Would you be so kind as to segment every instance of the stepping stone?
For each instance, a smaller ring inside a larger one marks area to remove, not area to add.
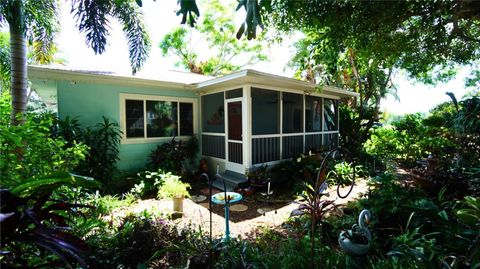
[[[263,215],[264,214],[268,212],[273,211],[273,209],[271,208],[261,208],[257,209],[257,211],[258,213]]]
[[[249,207],[243,204],[235,204],[230,206],[230,210],[236,212],[243,212],[247,210],[248,208]]]
[[[192,201],[196,203],[202,202],[206,200],[207,199],[205,195],[193,195],[191,198]]]

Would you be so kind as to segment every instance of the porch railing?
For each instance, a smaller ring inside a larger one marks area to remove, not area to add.
[[[280,136],[273,137],[271,136],[264,137],[263,135],[259,137],[252,137],[252,163],[255,164],[262,163],[279,160],[280,158]]]
[[[306,133],[286,134],[264,135],[256,135],[252,136],[252,164],[256,164],[282,160],[283,159],[288,159],[310,150],[315,150],[322,149],[326,150],[338,147],[338,140],[339,136],[337,131],[331,132]]]
[[[225,153],[225,135],[223,134],[203,134],[202,137],[202,153],[204,156],[217,157],[215,158],[225,159],[226,154]]]

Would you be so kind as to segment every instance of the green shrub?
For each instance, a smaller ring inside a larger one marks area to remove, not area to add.
[[[160,178],[155,185],[159,185],[158,196],[160,198],[164,198],[185,197],[190,197],[189,191],[187,190],[191,188],[189,184],[185,183],[180,180],[180,176],[173,175],[171,172],[159,174]]]
[[[168,268],[172,267],[179,268],[185,268],[188,258],[196,254],[201,254],[208,253],[208,239],[201,234],[195,231],[189,227],[179,228],[173,223],[152,216],[146,213],[137,215],[128,215],[121,219],[119,225],[106,225],[100,226],[95,233],[88,235],[86,241],[92,250],[88,260],[89,264],[93,268]]]
[[[73,234],[69,226],[73,224],[72,219],[80,214],[80,208],[89,206],[79,204],[66,200],[55,199],[53,194],[60,186],[77,187],[81,186],[89,187],[98,185],[93,181],[73,176],[67,173],[59,173],[54,175],[27,180],[11,190],[1,189],[0,198],[1,206],[0,211],[1,241],[0,246],[2,251],[0,260],[2,268],[33,267],[31,268],[42,267],[56,268],[62,265],[66,265],[70,268],[78,264],[87,267],[85,257],[87,250],[85,243]]]
[[[0,171],[2,178],[0,185],[3,187],[12,187],[22,183],[23,179],[50,174],[63,171],[73,171],[86,157],[88,147],[84,144],[80,142],[69,143],[63,139],[54,136],[51,131],[55,123],[55,119],[54,115],[49,113],[35,114],[33,113],[27,114],[25,121],[22,125],[10,125],[10,117],[11,105],[9,96],[3,94],[0,98]]]
[[[352,184],[352,178],[354,175],[354,169],[355,167],[355,178],[360,177],[365,175],[365,173],[362,165],[357,165],[354,167],[352,163],[347,162],[343,161],[344,162],[339,162],[335,164],[332,170],[328,172],[327,177],[329,185],[339,185],[343,186]]]
[[[160,169],[164,171],[171,172],[178,175],[184,175],[185,171],[186,170],[184,166],[185,162],[193,160],[195,158],[198,148],[196,137],[192,137],[188,142],[178,141],[174,138],[169,142],[159,145],[156,149],[151,152],[150,156],[149,167],[155,170]]]
[[[158,191],[158,183],[161,179],[161,176],[160,176],[163,172],[160,170],[156,171],[158,172],[145,171],[137,174],[140,181],[134,185],[134,186],[130,191],[132,194],[139,198],[143,198],[151,196],[156,196]]]
[[[116,163],[119,159],[119,148],[122,132],[121,132],[117,123],[112,122],[107,118],[103,116],[103,121],[90,128],[83,129],[82,139],[90,148],[88,156],[78,169],[79,173],[90,176],[105,184],[106,189],[108,190],[111,184],[112,179],[117,171]]]

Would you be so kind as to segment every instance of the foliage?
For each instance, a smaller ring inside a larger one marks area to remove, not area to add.
[[[480,241],[480,234],[479,230],[480,222],[480,199],[474,197],[468,196],[463,200],[464,208],[458,210],[454,213],[457,216],[461,223],[465,224],[468,228],[468,233],[466,234],[472,235],[476,234],[476,238],[472,236],[473,239],[468,247],[465,254],[467,261],[474,266],[471,267],[480,266],[480,248],[478,245]]]
[[[433,1],[426,4],[413,1],[374,1],[366,3],[359,1],[296,1],[272,1],[271,11],[267,9],[266,19],[267,25],[283,31],[302,30],[306,32],[313,30],[319,33],[312,48],[312,53],[317,53],[326,47],[332,47],[336,50],[352,49],[356,53],[366,53],[374,62],[383,59],[383,68],[395,67],[408,71],[411,77],[429,83],[454,77],[455,73],[452,67],[455,64],[467,64],[479,58],[479,30],[478,19],[479,7],[473,3],[464,3],[437,1]]]
[[[134,185],[134,187],[129,192],[140,198],[148,197],[149,195],[153,194],[156,196],[158,192],[158,187],[161,183],[161,181],[165,174],[160,168],[157,172],[145,171],[137,174],[140,179],[140,182]]]
[[[122,133],[119,128],[118,124],[110,121],[107,117],[103,117],[103,122],[98,123],[92,128],[86,128],[82,136],[85,144],[87,144],[90,148],[89,154],[84,162],[78,170],[81,173],[93,177],[108,186],[110,183],[112,175],[116,170],[116,163],[119,159],[119,146]]]
[[[170,142],[164,143],[160,145],[154,150],[150,153],[150,167],[156,170],[159,169],[181,175],[183,174],[185,169],[183,165],[186,160],[192,160],[196,155],[198,148],[197,141],[195,137],[193,137],[186,143],[180,140],[178,141],[174,138]]]
[[[11,69],[10,62],[10,48],[9,41],[10,43],[10,38],[8,34],[4,32],[0,32],[0,93],[4,94],[3,93],[4,91],[8,91],[9,88],[10,90],[10,73]]]
[[[95,182],[63,173],[36,179],[29,179],[11,191],[2,188],[0,197],[1,201],[1,230],[2,266],[26,266],[30,267],[41,266],[55,267],[59,265],[59,260],[71,269],[77,264],[86,266],[85,258],[87,247],[83,241],[68,231],[68,225],[72,223],[71,217],[82,213],[78,209],[88,205],[74,204],[65,201],[53,199],[52,193],[62,186],[76,187],[81,186],[96,186]]]
[[[97,123],[95,126],[82,129],[76,118],[71,118],[67,116],[65,119],[58,119],[56,128],[52,128],[55,136],[65,139],[68,145],[80,142],[87,145],[90,149],[84,161],[80,163],[78,168],[74,171],[83,175],[90,176],[100,181],[105,184],[107,188],[111,187],[111,179],[117,170],[116,163],[119,159],[119,147],[122,133],[117,123],[112,122],[107,118],[103,116],[103,122]]]
[[[160,198],[190,197],[189,191],[187,190],[191,188],[190,185],[181,181],[179,176],[174,175],[170,172],[166,173],[162,173],[158,175],[159,177],[158,181],[155,182],[155,185],[159,185],[158,196]]]
[[[357,209],[367,207],[374,214],[373,226],[374,242],[371,255],[375,259],[385,259],[387,254],[398,259],[417,260],[424,268],[437,268],[441,267],[450,268],[461,268],[470,264],[472,260],[468,253],[474,253],[478,247],[472,247],[472,243],[478,236],[478,231],[472,233],[472,229],[462,223],[461,219],[457,218],[455,213],[459,210],[454,208],[460,205],[446,199],[449,189],[445,188],[439,193],[437,197],[431,198],[420,190],[400,185],[392,175],[385,174],[375,178],[372,183],[374,188],[370,189],[364,198],[358,201]],[[474,252],[465,253],[466,248]]]
[[[101,225],[97,233],[87,236],[87,243],[92,249],[89,259],[90,264],[96,268],[110,268],[120,266],[128,268],[164,268],[184,266],[187,262],[189,256],[199,253],[203,254],[207,248],[207,238],[200,233],[195,231],[190,227],[180,228],[173,223],[153,216],[146,212],[136,215],[127,215],[121,219],[118,225]]]
[[[187,29],[182,27],[177,28],[166,35],[160,43],[160,47],[164,56],[172,54],[180,58],[176,65],[180,65],[191,72],[208,75],[217,75],[224,74],[239,70],[243,67],[248,65],[267,60],[266,55],[262,53],[264,46],[261,42],[262,37],[259,38],[260,42],[247,41],[245,40],[239,41],[235,36],[235,25],[233,21],[233,5],[226,5],[217,0],[213,1],[202,1],[204,12],[203,18],[196,28]],[[200,35],[201,44],[205,43],[212,54],[200,53],[200,48],[194,46],[198,42],[191,42],[192,36]],[[251,39],[253,32],[250,32],[247,39]],[[255,28],[257,27],[248,25],[248,29]],[[238,55],[242,55],[242,59],[237,58]]]
[[[88,147],[81,143],[74,142],[70,144],[63,139],[53,136],[50,130],[54,123],[54,119],[53,115],[47,113],[39,114],[28,114],[23,125],[18,126],[10,125],[10,117],[11,109],[10,98],[8,94],[2,94],[0,101],[0,152],[0,173],[3,175],[1,185],[4,187],[12,187],[21,183],[26,178],[50,174],[54,172],[71,171],[86,157]]]
[[[434,83],[451,79],[456,75],[455,65],[466,65],[479,59],[479,34],[480,28],[478,24],[478,6],[471,4],[457,4],[453,2],[435,1],[425,4],[414,1],[374,1],[367,3],[360,1],[320,1],[316,0],[300,1],[271,1],[271,7],[266,9],[264,15],[268,26],[279,31],[278,38],[285,33],[301,30],[306,37],[295,44],[296,53],[289,65],[296,69],[296,76],[311,82],[351,89],[361,95],[355,100],[348,100],[341,107],[341,126],[342,146],[348,148],[357,155],[361,156],[363,143],[368,139],[370,130],[380,119],[380,101],[388,94],[395,94],[395,87],[390,79],[394,70],[405,69],[411,77],[426,83]]]
[[[113,17],[119,20],[122,25],[128,41],[131,63],[133,72],[137,71],[146,59],[148,54],[149,40],[145,27],[142,20],[142,14],[139,8],[131,1],[104,1],[93,4],[87,4],[80,1],[72,1],[71,12],[77,20],[77,26],[80,32],[85,33],[87,42],[87,46],[93,49],[95,53],[102,54],[105,49],[109,32],[109,17]],[[42,2],[34,1],[24,1],[22,8],[24,13],[23,18],[16,18],[12,17],[12,4],[8,1],[2,3],[0,11],[2,24],[20,24],[22,29],[27,35],[27,40],[33,40],[36,58],[40,62],[47,62],[52,56],[52,52],[51,48],[54,47],[54,38],[60,27],[58,19],[59,5],[56,1],[46,1]]]
[[[393,122],[391,126],[380,127],[372,130],[371,136],[364,145],[365,151],[380,160],[385,164],[394,161],[400,161],[403,165],[410,166],[415,166],[417,161],[430,155],[443,159],[452,158],[456,147],[449,134],[443,128],[430,128],[425,124],[424,120],[420,114],[409,114],[398,120]]]
[[[351,179],[354,174],[357,177],[364,175],[365,173],[362,165],[357,165],[353,166],[353,163],[342,161],[344,162],[339,162],[335,164],[332,170],[327,173],[327,179],[329,185],[342,185],[342,186],[351,184]]]
[[[289,268],[309,268],[309,261],[312,257],[316,266],[312,268],[345,268],[344,259],[344,254],[329,246],[320,246],[317,244],[313,258],[310,253],[310,236],[297,236],[293,235],[287,236],[271,229],[259,234],[255,239],[247,240],[238,240],[232,239],[223,248],[219,258],[215,266],[219,268],[280,268],[284,269]],[[319,241],[319,236],[314,239]]]

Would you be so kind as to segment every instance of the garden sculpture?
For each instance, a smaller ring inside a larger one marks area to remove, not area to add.
[[[371,218],[370,212],[366,209],[361,211],[358,220],[358,224],[354,224],[351,229],[346,231],[342,231],[339,236],[338,240],[340,247],[344,250],[347,255],[347,268],[357,269],[358,268],[364,268],[366,261],[366,256],[370,248],[371,234],[367,227],[368,224]]]

